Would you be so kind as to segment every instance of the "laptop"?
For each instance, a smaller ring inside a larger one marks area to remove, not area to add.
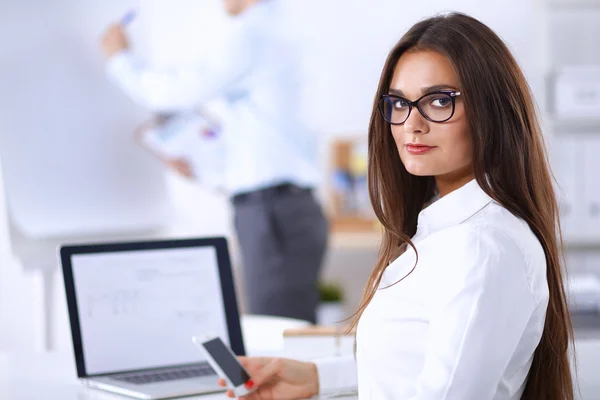
[[[88,386],[140,399],[160,399],[224,391],[217,384],[218,377],[191,341],[192,336],[207,333],[219,335],[239,356],[245,354],[226,238],[195,239],[61,246],[60,257],[64,279],[77,373],[78,377]]]

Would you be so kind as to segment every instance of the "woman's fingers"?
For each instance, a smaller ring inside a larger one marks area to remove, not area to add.
[[[241,356],[237,358],[242,365],[252,376],[258,372],[271,362],[275,358],[261,357],[249,357]]]
[[[265,366],[256,372],[252,377],[253,383],[254,381],[255,386],[259,387],[263,384],[268,381],[275,376],[279,374],[283,368],[283,361],[280,359],[273,359],[268,362]]]

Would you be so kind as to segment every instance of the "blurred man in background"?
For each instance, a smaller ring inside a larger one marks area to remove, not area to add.
[[[198,40],[217,40],[222,43],[213,54],[207,56],[203,65],[196,68],[172,70],[158,70],[137,60],[132,53],[123,25],[117,24],[109,27],[102,40],[109,75],[134,101],[156,112],[176,112],[192,109],[218,97],[226,99],[230,109],[224,127],[227,158],[226,185],[230,192],[235,214],[235,224],[245,269],[246,290],[251,313],[293,317],[314,322],[318,300],[317,283],[327,241],[327,223],[312,191],[319,178],[316,139],[300,120],[298,113],[300,77],[296,52],[285,37],[285,30],[280,27],[277,0],[222,0],[227,13],[235,17],[233,30],[226,38],[203,37]]]

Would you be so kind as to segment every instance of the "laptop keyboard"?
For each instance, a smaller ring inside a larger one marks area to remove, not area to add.
[[[208,364],[204,365],[189,367],[176,368],[158,371],[150,371],[135,373],[130,373],[126,375],[115,376],[111,377],[112,379],[133,384],[147,384],[168,381],[194,378],[212,375],[216,375],[214,371]]]

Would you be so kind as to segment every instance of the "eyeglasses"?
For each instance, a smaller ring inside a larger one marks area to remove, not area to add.
[[[393,125],[399,125],[405,123],[409,117],[413,107],[417,108],[423,117],[429,121],[439,123],[448,121],[453,116],[455,109],[455,98],[461,95],[461,92],[449,90],[442,90],[425,95],[413,102],[403,97],[394,95],[383,95],[379,101],[379,109],[385,121]]]

